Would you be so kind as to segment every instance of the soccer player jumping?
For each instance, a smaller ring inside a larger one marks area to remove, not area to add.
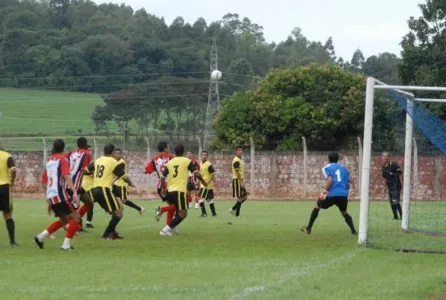
[[[335,152],[328,154],[329,164],[322,169],[323,174],[326,179],[325,189],[321,194],[312,212],[308,225],[300,228],[301,231],[310,234],[314,223],[319,213],[320,209],[327,209],[335,204],[338,207],[353,235],[357,234],[353,224],[353,220],[347,211],[348,201],[348,197],[350,186],[350,175],[347,169],[338,163],[339,158],[339,154]]]

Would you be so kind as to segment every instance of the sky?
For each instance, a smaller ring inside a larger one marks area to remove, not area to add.
[[[275,0],[271,1],[247,0],[135,0],[92,0],[98,3],[112,2],[120,4],[124,3],[131,6],[136,10],[144,7],[148,13],[164,18],[168,25],[178,16],[183,17],[186,22],[193,24],[196,19],[202,17],[209,23],[220,20],[227,13],[238,13],[241,18],[247,17],[253,22],[263,26],[265,38],[269,42],[273,41],[277,43],[286,39],[290,34],[293,28],[300,27],[304,36],[313,41],[319,41],[323,43],[331,36],[334,42],[336,55],[350,60],[354,51],[359,48],[363,51],[365,57],[385,52],[391,52],[400,56],[402,37],[409,32],[407,22],[411,16],[419,17],[421,13],[418,4],[425,2],[421,0],[375,0],[371,1],[359,0]]]

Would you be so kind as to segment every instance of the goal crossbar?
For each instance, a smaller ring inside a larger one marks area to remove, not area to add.
[[[370,183],[371,158],[372,146],[373,113],[374,109],[374,96],[375,90],[393,90],[404,95],[407,100],[406,113],[405,143],[404,162],[403,205],[402,209],[403,211],[401,225],[401,229],[406,232],[409,230],[409,214],[411,190],[410,187],[410,180],[412,157],[413,133],[413,110],[415,101],[422,102],[446,102],[446,99],[439,99],[417,98],[414,95],[406,90],[421,91],[446,91],[446,87],[411,86],[393,85],[388,85],[372,77],[367,77],[365,108],[363,146],[360,197],[360,216],[358,232],[358,244],[366,244],[368,239],[368,220],[370,197],[369,191]]]

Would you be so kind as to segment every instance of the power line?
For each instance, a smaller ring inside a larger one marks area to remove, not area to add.
[[[117,97],[109,95],[105,96],[109,98],[107,99],[120,100],[128,100],[141,99],[162,98],[184,97],[195,97],[206,96],[209,94],[171,94],[169,95],[155,95],[145,96],[121,97]],[[52,103],[44,100],[46,99],[36,100],[32,100],[22,99],[20,100],[8,100],[4,101],[0,100],[0,103],[12,103],[27,102],[25,103],[34,102]],[[98,97],[80,97],[76,100],[102,100],[102,98],[98,96]],[[69,99],[72,100],[74,99]]]
[[[200,74],[209,73],[204,71],[199,71],[201,72],[195,71],[197,72],[186,72],[164,73],[153,73],[131,74],[125,74],[103,75],[94,75],[72,76],[57,76],[35,77],[0,77],[0,81],[2,79],[26,80],[39,80],[46,79],[50,80],[61,79],[92,78],[115,77],[135,77],[142,76],[140,77],[149,76],[158,76],[177,75],[196,74]]]
[[[258,76],[252,75],[247,75],[232,73],[227,72],[223,72],[223,74],[228,75],[232,75],[244,77],[253,78],[258,78]]]
[[[199,80],[201,81],[178,82],[180,81],[162,82],[138,83],[127,83],[115,84],[93,85],[82,85],[60,86],[29,86],[25,88],[19,88],[22,89],[45,90],[61,90],[72,91],[72,89],[87,88],[92,89],[96,88],[113,87],[119,87],[148,86],[172,85],[178,85],[185,84],[183,85],[196,84],[207,84],[211,82],[210,80]],[[219,83],[224,85],[245,87],[248,88],[252,88],[252,85],[246,85],[221,81]]]

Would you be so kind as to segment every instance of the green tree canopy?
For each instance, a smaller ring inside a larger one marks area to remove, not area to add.
[[[402,44],[403,48],[402,55],[402,62],[399,68],[399,74],[404,84],[435,86],[446,86],[446,2],[439,0],[427,0],[425,4],[419,4],[421,15],[418,19],[411,17],[408,22],[410,31],[403,39]],[[446,119],[446,106],[436,103],[427,105],[431,110],[437,113],[442,119]],[[429,93],[418,93],[417,95],[432,96],[435,94]],[[435,96],[445,98],[446,94],[436,94]]]
[[[356,145],[356,138],[362,134],[363,128],[365,89],[365,79],[363,75],[353,73],[333,64],[329,65],[313,65],[291,69],[271,70],[263,80],[259,81],[254,88],[243,93],[238,93],[226,100],[215,121],[214,128],[216,135],[214,146],[218,146],[249,143],[249,137],[253,137],[256,144],[264,149],[273,150],[289,150],[300,149],[302,136],[307,137],[307,144],[310,149],[324,150],[333,150],[339,148],[347,149],[350,145]],[[377,111],[381,121],[376,124],[375,132],[386,130],[391,133],[392,129],[388,120],[394,112],[390,103],[378,100]],[[386,136],[391,139],[392,134]]]

